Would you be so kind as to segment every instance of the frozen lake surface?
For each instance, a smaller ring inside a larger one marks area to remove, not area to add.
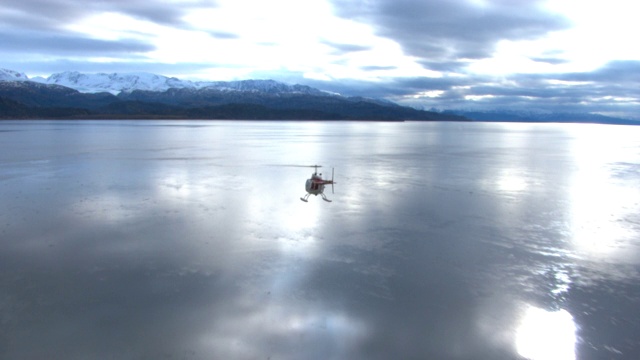
[[[0,134],[0,359],[636,359],[640,358],[640,127],[566,124],[143,121],[1,121]],[[326,177],[335,166],[335,195],[327,192],[332,204],[312,196],[307,204],[298,200],[313,169],[294,166],[321,164]]]

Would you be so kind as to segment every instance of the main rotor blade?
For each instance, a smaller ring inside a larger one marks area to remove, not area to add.
[[[266,166],[281,167],[292,167],[309,168],[313,168],[315,167],[320,168],[323,166],[319,165],[308,165],[290,164],[270,164]]]

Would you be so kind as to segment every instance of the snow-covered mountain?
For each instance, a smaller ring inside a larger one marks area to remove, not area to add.
[[[173,77],[141,72],[133,73],[114,73],[108,74],[104,73],[90,74],[81,73],[76,71],[70,71],[54,74],[46,78],[34,78],[30,80],[42,83],[59,85],[67,87],[86,93],[108,92],[116,95],[122,92],[129,93],[135,90],[141,90],[155,92],[161,92],[171,89],[191,89],[195,90],[208,89],[229,92],[235,92],[282,93],[297,93],[321,96],[327,96],[331,94],[303,85],[290,85],[271,80],[215,81],[195,81],[183,80]],[[19,73],[9,70],[4,70],[7,75],[0,74],[0,80],[15,81]],[[27,80],[26,75],[20,74]]]
[[[295,93],[311,95],[326,96],[334,95],[308,86],[296,84],[294,85],[290,85],[272,80],[243,80],[241,81],[234,81],[226,82],[222,81],[214,82],[194,82],[196,89],[208,88],[223,91],[257,92],[264,93]]]
[[[43,83],[60,85],[75,89],[81,92],[87,93],[108,92],[115,94],[122,92],[129,92],[135,90],[160,91],[164,91],[170,88],[177,88],[192,87],[191,82],[185,82],[175,78],[171,78],[159,75],[147,73],[126,73],[120,74],[116,73],[108,74],[103,73],[93,74],[86,74],[74,71],[53,74],[45,79]]]
[[[25,81],[29,80],[29,79],[26,74],[11,70],[0,68],[0,81]]]

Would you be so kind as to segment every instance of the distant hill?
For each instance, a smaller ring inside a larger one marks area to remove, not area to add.
[[[468,120],[460,116],[419,110],[386,101],[357,97],[346,97],[326,92],[303,85],[289,85],[270,80],[251,80],[227,82],[192,82],[146,73],[124,74],[94,74],[90,75],[73,72],[55,74],[46,79],[39,78],[35,81],[16,71],[0,69],[0,118],[152,118],[223,119],[326,120],[378,120],[391,121],[414,120],[438,120],[461,121]]]
[[[542,122],[549,123],[553,122],[570,123],[594,123],[609,124],[632,125],[640,125],[639,121],[606,116],[598,114],[582,113],[554,112],[521,111],[507,110],[479,111],[452,110],[447,110],[442,112],[443,114],[456,115],[465,117],[472,120],[479,121],[506,122]]]

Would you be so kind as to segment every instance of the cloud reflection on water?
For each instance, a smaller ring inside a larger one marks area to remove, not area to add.
[[[622,269],[616,278],[599,260],[582,261],[583,250],[575,246],[575,230],[596,214],[601,224],[618,225],[598,211],[605,210],[623,219],[638,208],[633,176],[619,177],[614,186],[600,180],[611,178],[611,160],[638,163],[634,156],[616,154],[600,159],[598,185],[610,190],[609,204],[589,216],[576,213],[589,188],[572,188],[579,181],[595,178],[574,168],[587,169],[590,162],[573,162],[579,154],[566,151],[580,139],[573,127],[487,124],[414,123],[409,124],[205,122],[198,128],[165,122],[85,123],[58,130],[43,149],[33,138],[28,149],[16,149],[25,159],[1,162],[15,177],[1,178],[0,199],[8,211],[0,212],[2,241],[0,315],[5,330],[0,330],[0,355],[11,357],[87,358],[93,355],[121,358],[356,358],[438,358],[461,359],[538,357],[534,349],[560,338],[556,353],[571,359],[570,344],[588,352],[575,336],[588,336],[591,343],[634,353],[598,331],[604,326],[623,340],[638,318],[632,318],[629,328],[602,323],[588,327],[595,314],[608,320],[610,304],[634,308],[634,263],[622,263],[614,256],[606,262]],[[306,204],[299,200],[312,169],[269,165],[310,163],[336,167],[336,193],[331,204],[314,197]],[[543,329],[565,329],[552,340]],[[36,350],[30,347],[34,338],[45,339]],[[627,221],[624,228],[637,234],[638,227]],[[67,144],[74,143],[83,151],[69,152]]]

